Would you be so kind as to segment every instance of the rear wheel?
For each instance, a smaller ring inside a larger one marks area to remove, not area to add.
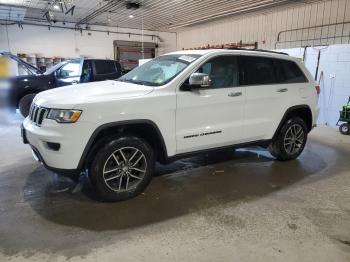
[[[279,132],[275,137],[271,143],[269,147],[270,152],[277,160],[284,161],[296,159],[301,154],[304,149],[307,140],[307,136],[308,132],[306,124],[304,120],[298,117],[294,117],[286,121]]]
[[[343,123],[345,124],[342,124],[339,128],[341,134],[346,135],[350,135],[350,125],[347,123]]]
[[[141,193],[147,186],[151,180],[153,175],[155,161],[153,151],[147,142],[140,138],[132,136],[121,136],[106,143],[99,149],[96,156],[92,162],[89,174],[98,196],[101,200],[108,201],[120,201],[129,199],[134,197]]]
[[[19,104],[19,110],[21,114],[23,117],[27,117],[29,114],[30,107],[34,98],[37,95],[35,94],[28,94],[26,95],[20,99]]]

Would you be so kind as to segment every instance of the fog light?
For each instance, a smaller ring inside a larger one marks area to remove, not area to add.
[[[54,151],[58,151],[60,149],[60,145],[59,143],[47,142],[46,143],[48,148]]]

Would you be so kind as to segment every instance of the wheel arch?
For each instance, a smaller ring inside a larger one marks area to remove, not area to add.
[[[142,138],[146,140],[154,150],[156,155],[156,159],[160,162],[164,163],[168,157],[167,152],[167,148],[162,134],[157,125],[153,121],[145,119],[138,120],[132,120],[113,122],[104,124],[98,127],[93,133],[89,139],[86,145],[78,165],[78,170],[83,170],[91,161],[94,154],[106,140],[104,139],[110,136],[115,136],[119,134],[125,133],[134,135]]]
[[[309,133],[312,129],[313,125],[313,120],[312,111],[309,105],[297,105],[292,107],[291,107],[286,111],[281,120],[277,128],[273,137],[274,138],[277,136],[283,125],[286,121],[292,117],[298,117],[302,118],[305,122],[307,126]]]
[[[29,90],[27,90],[19,95],[17,98],[16,104],[16,108],[19,108],[19,104],[22,98],[28,95],[32,95],[31,94],[36,95],[41,92],[36,90],[31,89]]]

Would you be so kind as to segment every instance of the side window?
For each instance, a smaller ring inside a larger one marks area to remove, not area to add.
[[[91,63],[88,61],[84,61],[82,69],[82,75],[90,74],[91,72]]]
[[[82,73],[80,82],[83,83],[91,82],[93,78],[91,62],[89,61],[84,61],[82,69]]]
[[[292,61],[282,60],[277,60],[276,58],[275,63],[275,67],[278,80],[279,83],[301,83],[308,82],[308,81],[304,74],[297,64],[296,63]]]
[[[61,78],[77,77],[80,76],[80,62],[78,59],[77,61],[73,61],[68,63],[60,68],[58,72],[58,77]]]
[[[197,72],[202,73],[208,74],[211,79],[211,84],[210,88],[217,88],[234,87],[239,86],[239,81],[238,58],[235,56],[221,56],[212,59],[207,62],[201,66]]]
[[[109,61],[97,60],[93,63],[95,63],[96,73],[97,75],[101,75],[106,74],[116,73],[117,70],[116,69],[115,62],[111,60]]]
[[[241,56],[242,63],[244,70],[244,81],[246,85],[260,85],[273,84],[277,82],[274,70],[274,66],[273,59],[263,57],[245,56]]]

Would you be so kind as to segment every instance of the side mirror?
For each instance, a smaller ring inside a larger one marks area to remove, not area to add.
[[[209,75],[204,73],[192,73],[189,79],[189,86],[192,87],[202,88],[209,87],[211,83],[211,80]]]

